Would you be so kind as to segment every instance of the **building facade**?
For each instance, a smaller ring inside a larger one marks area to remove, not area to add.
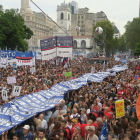
[[[65,2],[63,3],[60,4],[62,5],[58,5],[57,8],[57,25],[60,26],[56,28],[58,29],[54,30],[53,35],[54,36],[64,36],[71,35],[71,8],[70,4],[66,4]]]
[[[94,13],[89,13],[89,9],[86,7],[87,8],[82,8],[78,9],[78,12],[77,13],[72,15],[72,32],[71,30],[73,36],[77,35],[77,33],[75,29],[76,26],[79,26],[80,27],[80,31],[79,35],[83,36],[88,35],[92,35],[93,33],[93,28],[96,24],[98,22],[108,20],[107,17],[104,12],[100,11],[102,12]]]
[[[114,27],[115,32],[113,36],[113,38],[118,38],[118,40],[121,36],[120,32],[116,26],[114,24],[113,28]]]
[[[78,3],[75,1],[73,1],[69,3],[71,6],[71,14],[76,14],[78,10]]]
[[[29,50],[34,50],[38,49],[38,38],[40,38],[47,35],[47,36],[49,35],[53,35],[53,30],[56,29],[56,25],[47,18],[42,12],[38,12],[32,11],[32,10],[29,5],[29,0],[21,0],[21,5],[20,14],[23,18],[26,26],[30,28],[33,32],[34,33],[30,40],[27,40],[27,41],[29,45]]]
[[[107,17],[104,12],[93,13],[89,13],[89,9],[87,7],[78,9],[78,4],[77,6],[76,2],[72,2],[68,4],[67,4],[64,2],[57,6],[57,23],[59,27],[57,27],[57,29],[53,31],[53,36],[66,36],[68,35],[73,36],[73,51],[84,51],[85,53],[85,54],[97,52],[99,49],[99,48],[96,44],[93,34],[93,28],[96,24],[97,22],[101,21],[108,20]],[[40,39],[38,39],[38,45],[40,41],[42,39],[43,39],[51,37],[47,35],[43,36],[45,37],[40,37]],[[79,26],[80,28],[79,34],[77,34],[76,27]],[[79,10],[76,10],[77,9]]]

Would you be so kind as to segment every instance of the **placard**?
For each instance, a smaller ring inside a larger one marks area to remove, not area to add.
[[[13,77],[7,77],[7,83],[10,84],[16,83],[16,79],[14,75]]]
[[[36,72],[36,71],[35,67],[31,67],[33,68],[30,68],[30,72],[32,73]]]
[[[71,77],[72,75],[72,73],[70,72],[65,72],[65,77]]]
[[[119,118],[123,117],[124,116],[125,116],[124,101],[123,99],[121,100],[117,100],[115,103],[116,115],[116,119]]]
[[[95,67],[92,67],[91,69],[91,73],[94,74],[95,72]]]
[[[14,88],[12,94],[14,96],[19,96],[20,95],[21,87],[22,86],[14,86]]]
[[[6,90],[2,90],[2,100],[8,101],[6,100],[8,100],[7,91]]]

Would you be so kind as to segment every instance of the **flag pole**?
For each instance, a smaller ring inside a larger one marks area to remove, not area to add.
[[[57,35],[56,38],[56,62],[55,60],[56,66],[56,70],[57,68]]]

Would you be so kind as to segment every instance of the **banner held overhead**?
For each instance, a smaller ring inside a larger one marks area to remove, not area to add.
[[[56,37],[51,38],[45,39],[40,41],[41,50],[42,56],[42,60],[48,60],[52,59],[56,57]]]

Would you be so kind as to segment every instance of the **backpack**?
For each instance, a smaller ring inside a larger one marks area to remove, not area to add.
[[[72,136],[72,135],[71,131],[69,127],[66,127],[65,130],[68,129],[69,131],[69,135],[68,139],[71,140]]]

